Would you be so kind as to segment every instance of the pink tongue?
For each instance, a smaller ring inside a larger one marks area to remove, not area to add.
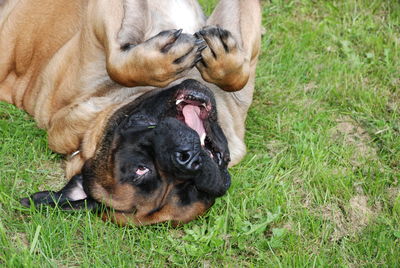
[[[184,119],[186,124],[197,132],[200,138],[205,134],[205,131],[203,123],[201,119],[200,118],[200,107],[188,104],[183,107],[182,113],[183,112]]]

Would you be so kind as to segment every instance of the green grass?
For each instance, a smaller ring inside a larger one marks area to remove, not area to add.
[[[89,212],[67,213],[48,208],[38,211],[22,209],[18,202],[19,198],[41,189],[60,186],[62,176],[61,159],[47,148],[45,133],[35,127],[35,123],[24,113],[7,104],[0,103],[0,266],[15,267],[39,267],[81,266],[85,267],[180,266],[253,266],[258,267],[345,266],[400,266],[400,5],[398,1],[375,0],[319,1],[263,1],[263,24],[266,30],[258,69],[254,104],[249,112],[246,138],[248,153],[245,159],[231,170],[233,182],[228,194],[219,199],[207,215],[180,228],[173,228],[166,224],[137,228],[122,228],[104,222]],[[202,0],[209,13],[216,1]]]

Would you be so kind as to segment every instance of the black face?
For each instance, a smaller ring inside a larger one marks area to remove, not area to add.
[[[214,197],[222,196],[230,186],[230,178],[226,168],[229,162],[229,154],[227,140],[217,122],[217,115],[215,101],[210,90],[195,80],[187,80],[182,83],[169,89],[143,96],[140,102],[120,125],[119,129],[120,139],[115,155],[116,171],[118,179],[122,182],[132,183],[141,190],[145,192],[152,191],[156,188],[162,174],[173,183],[192,184],[199,191]]]
[[[120,224],[133,224],[140,225],[168,221],[175,223],[187,222],[204,213],[213,203],[215,198],[225,194],[230,185],[230,177],[226,167],[230,161],[227,140],[217,121],[216,103],[212,93],[207,87],[194,80],[187,80],[171,88],[151,91],[116,111],[109,120],[94,157],[86,161],[81,174],[74,176],[64,188],[58,192],[39,192],[30,197],[36,205],[58,205],[66,209],[76,209],[84,207],[97,208],[102,204],[111,209],[102,217],[110,218]],[[29,206],[29,198],[21,199],[22,204]]]
[[[225,136],[217,121],[216,103],[212,93],[207,87],[194,80],[187,80],[178,85],[167,89],[153,91],[142,96],[117,112],[120,119],[117,127],[113,129],[112,148],[110,152],[113,172],[112,179],[99,178],[104,176],[95,171],[97,165],[86,164],[83,171],[85,191],[93,198],[98,201],[103,201],[113,195],[113,200],[105,203],[117,211],[125,213],[135,211],[135,219],[142,223],[151,223],[167,220],[185,221],[201,214],[214,203],[215,198],[225,194],[230,185],[230,178],[227,167],[230,160],[227,141]]]

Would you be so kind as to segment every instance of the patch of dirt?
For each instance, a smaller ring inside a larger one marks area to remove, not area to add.
[[[314,206],[313,204],[314,202],[313,194],[305,189],[306,188],[302,187],[305,183],[303,177],[298,175],[299,176],[294,175],[293,182],[292,184],[295,186],[296,190],[300,196],[300,205],[304,208],[311,211],[313,210]]]
[[[342,212],[338,206],[333,204],[330,204],[325,206],[321,209],[322,215],[325,220],[329,220],[334,226],[334,230],[330,238],[332,241],[336,241],[346,235],[347,231],[346,224],[346,220],[343,213]]]
[[[337,141],[342,139],[345,144],[354,148],[354,153],[350,160],[351,164],[356,167],[360,167],[366,160],[378,160],[377,150],[372,144],[372,139],[365,129],[362,128],[359,124],[349,117],[344,117],[344,118],[337,120],[338,125],[331,130],[331,138]]]
[[[388,101],[387,106],[388,107],[386,107],[389,112],[394,113],[399,113],[400,115],[400,107],[399,100],[394,100],[392,99]]]
[[[391,94],[389,100],[388,98],[387,108],[386,106],[387,111],[391,113],[400,114],[400,94],[396,91],[394,91],[396,92]],[[400,88],[400,79],[396,79],[392,81],[393,88],[398,89],[396,88]]]
[[[281,227],[283,228],[290,232],[294,232],[295,230],[295,226],[294,228],[295,224],[291,221],[287,222]],[[299,235],[301,235],[301,233],[299,232],[296,233]]]
[[[393,78],[391,82],[394,87],[399,87],[400,85],[400,78]]]
[[[27,249],[31,246],[30,245],[28,238],[26,234],[21,232],[15,232],[17,233],[12,233],[12,235],[10,235],[10,237],[14,244],[17,244],[26,249]]]
[[[358,195],[362,195],[364,193],[363,186],[362,188],[363,183],[361,182],[356,182],[352,184],[354,185],[353,186],[355,191]]]
[[[208,268],[212,267],[212,265],[210,261],[208,260],[203,260],[202,263],[202,267],[204,268]]]
[[[303,207],[307,209],[312,209],[313,200],[312,198],[312,194],[308,192],[302,191],[301,192],[301,202]]]
[[[381,209],[380,204],[373,207],[368,206],[368,197],[364,195],[356,195],[350,199],[348,204],[344,207],[340,207],[336,204],[329,204],[321,208],[321,212],[324,219],[330,221],[334,226],[334,230],[330,238],[333,241],[337,241],[346,236],[352,236],[358,233],[364,229],[377,215]]]
[[[317,84],[315,82],[311,81],[310,83],[304,85],[303,89],[306,93],[311,92],[315,89],[317,88]]]
[[[364,227],[367,226],[371,218],[375,213],[368,205],[367,200],[368,202],[368,197],[361,195],[359,195],[354,197],[349,200],[349,204],[350,208],[348,212],[349,212],[349,220],[353,227],[356,231],[359,231],[359,229]]]
[[[391,203],[389,204],[394,204],[396,200],[400,195],[400,187],[391,186],[393,187],[389,187],[386,191],[387,191],[387,195],[388,201]]]
[[[173,238],[178,239],[183,238],[185,236],[185,232],[183,230],[179,229],[171,229],[170,232],[170,234]]]
[[[287,147],[288,146],[284,143],[278,140],[272,140],[268,142],[266,146],[267,148],[268,155],[272,158],[281,153],[285,151],[286,151]]]

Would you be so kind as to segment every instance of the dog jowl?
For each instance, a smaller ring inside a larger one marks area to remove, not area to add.
[[[139,225],[167,221],[171,221],[175,224],[187,222],[202,214],[213,204],[215,199],[225,194],[230,185],[230,178],[227,168],[230,159],[226,137],[217,122],[217,112],[214,96],[208,88],[195,80],[187,80],[168,89],[152,91],[119,109],[109,120],[105,132],[94,157],[86,161],[81,174],[74,176],[68,184],[59,192],[40,192],[30,196],[35,205],[57,205],[65,209],[94,208],[104,207],[113,209],[104,211],[103,216],[121,224],[134,224]],[[29,199],[23,199],[22,203],[29,206]]]

